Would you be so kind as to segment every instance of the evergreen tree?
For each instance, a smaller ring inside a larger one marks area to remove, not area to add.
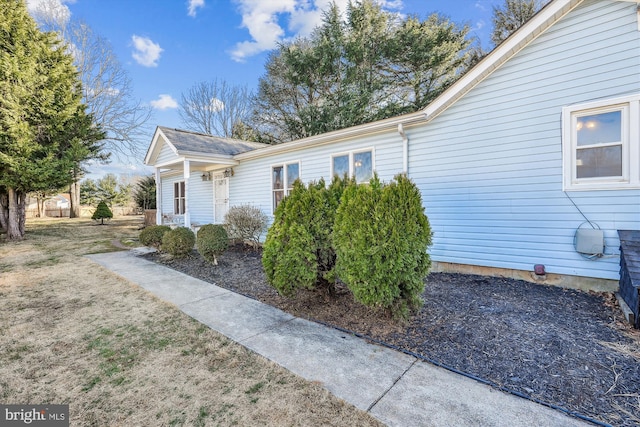
[[[302,138],[373,121],[422,108],[453,82],[469,66],[472,50],[467,27],[459,27],[434,14],[423,22],[414,16],[400,22],[397,16],[383,10],[378,2],[370,0],[349,3],[345,20],[335,3],[325,12],[323,23],[307,38],[301,38],[283,45],[268,57],[265,76],[260,79],[252,121],[253,129],[261,135],[261,141],[275,143]]]
[[[156,209],[156,184],[154,176],[149,176],[143,178],[137,183],[133,192],[133,198],[137,206],[143,209]]]
[[[129,203],[131,196],[132,186],[119,181],[115,174],[108,174],[95,181],[91,179],[86,179],[81,183],[80,194],[81,203],[90,205],[94,204],[98,201],[104,201],[110,206],[125,206]]]
[[[52,34],[40,32],[29,15],[23,1],[11,0],[0,0],[0,188],[1,194],[0,212],[10,240],[22,239],[24,232],[26,194],[33,191],[43,191],[68,185],[71,181],[71,173],[79,162],[95,155],[100,148],[98,141],[105,136],[92,122],[92,117],[86,113],[81,100],[80,84],[70,55],[66,54]]]
[[[535,15],[547,1],[537,0],[504,0],[503,5],[498,7],[494,6],[493,11],[493,30],[490,38],[496,47],[503,41],[516,31],[525,23]]]
[[[109,207],[108,206],[104,201],[100,201],[97,207],[92,216],[93,221],[94,220],[99,220],[101,221],[101,225],[104,225],[104,219],[109,219],[113,218],[113,214]]]

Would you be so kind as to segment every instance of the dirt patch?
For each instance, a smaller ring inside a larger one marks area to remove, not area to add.
[[[272,305],[299,317],[331,325],[479,378],[497,387],[607,423],[620,426],[636,426],[640,424],[640,332],[625,324],[611,294],[582,292],[509,279],[470,275],[436,273],[427,277],[423,308],[405,323],[397,322],[386,313],[367,308],[354,301],[348,289],[339,285],[336,297],[310,291],[300,291],[295,299],[282,298],[266,283],[261,264],[261,253],[235,246],[220,257],[218,266],[213,266],[202,259],[196,252],[184,259],[173,259],[155,253],[145,257],[190,275]]]

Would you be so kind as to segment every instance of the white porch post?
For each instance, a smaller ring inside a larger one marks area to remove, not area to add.
[[[184,227],[191,228],[190,218],[189,205],[189,195],[190,191],[189,189],[190,167],[190,160],[184,160],[184,170],[185,192],[185,202],[184,223]]]
[[[156,224],[161,226],[162,222],[162,184],[160,176],[160,169],[155,167],[156,194]]]

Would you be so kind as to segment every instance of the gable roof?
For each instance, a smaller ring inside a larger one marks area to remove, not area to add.
[[[194,132],[161,126],[158,126],[144,160],[145,164],[150,164],[159,153],[162,145],[158,142],[161,135],[163,140],[177,156],[184,157],[200,156],[230,158],[235,155],[267,146],[266,144],[244,141],[235,139],[203,134]]]
[[[231,155],[237,160],[253,158],[331,143],[341,140],[396,129],[402,134],[402,126],[429,122],[446,110],[520,51],[571,11],[581,4],[585,0],[552,0],[532,18],[498,46],[457,81],[422,110],[416,112],[309,137],[276,145],[255,144],[257,149],[247,150]],[[624,1],[634,3],[638,0],[606,0],[610,1]]]

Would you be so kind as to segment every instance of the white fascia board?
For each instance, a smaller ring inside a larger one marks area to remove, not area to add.
[[[236,155],[232,158],[239,160],[243,160],[262,157],[278,153],[284,153],[310,147],[328,144],[347,139],[391,130],[396,131],[398,124],[408,125],[420,122],[425,120],[424,112],[420,111],[404,115],[334,131],[309,137],[302,139],[269,146],[244,153]]]
[[[155,132],[151,143],[148,149],[144,159],[144,164],[153,166],[151,163],[154,156],[159,152],[160,146],[159,139],[161,135],[162,138],[174,153],[177,157],[179,155],[177,150],[158,126]]]
[[[584,0],[554,0],[543,8],[529,21],[497,47],[460,79],[426,107],[423,112],[430,121],[445,110],[512,57],[560,19],[580,4]]]

